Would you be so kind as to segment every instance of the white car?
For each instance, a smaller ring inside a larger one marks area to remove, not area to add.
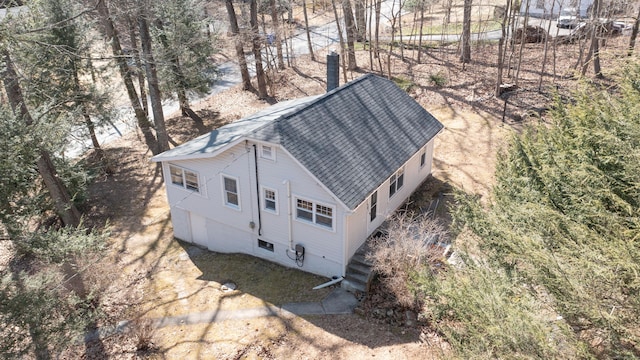
[[[581,19],[577,12],[575,8],[569,8],[561,10],[559,17],[558,17],[556,26],[559,28],[569,28],[571,29],[576,27],[581,21]]]

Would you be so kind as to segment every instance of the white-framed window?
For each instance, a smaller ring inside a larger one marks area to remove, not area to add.
[[[423,168],[426,163],[426,148],[424,148],[421,153],[420,158],[420,168]]]
[[[271,145],[261,145],[260,150],[261,148],[261,156],[262,158],[275,161],[275,152],[276,152],[275,148]]]
[[[233,208],[238,210],[240,209],[239,186],[237,178],[226,175],[222,175],[223,200],[225,205]]]
[[[262,188],[263,204],[263,209],[267,211],[272,212],[277,214],[278,212],[277,190],[269,188],[264,187]]]
[[[334,225],[334,215],[335,211],[333,206],[318,203],[313,201],[300,198],[296,198],[296,219],[306,222],[313,223],[327,229],[333,229]]]
[[[389,182],[389,196],[390,198],[398,191],[402,188],[404,181],[404,168],[400,168],[397,172],[390,177]]]
[[[377,190],[371,194],[369,201],[369,214],[370,222],[372,222],[377,216]]]
[[[179,186],[185,189],[200,193],[200,189],[199,178],[198,173],[191,171],[175,165],[169,165],[170,175],[172,184]]]

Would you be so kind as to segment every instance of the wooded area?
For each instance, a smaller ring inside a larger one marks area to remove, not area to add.
[[[241,88],[270,103],[277,101],[278,74],[296,68],[296,59],[305,56],[322,62],[326,49],[312,43],[313,18],[318,12],[334,18],[345,82],[368,70],[400,82],[395,60],[420,65],[441,51],[445,62],[473,64],[480,49],[495,48],[497,63],[490,64],[492,96],[510,106],[525,71],[538,74],[536,92],[548,98],[568,74],[558,71],[558,54],[570,47],[579,54],[571,65],[573,76],[586,84],[556,96],[557,102],[535,104],[545,114],[539,122],[530,122],[499,156],[492,197],[481,201],[468,194],[458,193],[451,233],[464,241],[454,244],[463,264],[436,271],[423,262],[404,269],[402,306],[416,308],[427,327],[451,344],[451,355],[463,358],[490,357],[595,358],[640,357],[638,320],[640,308],[640,192],[640,74],[635,47],[640,21],[639,5],[619,0],[595,0],[588,17],[570,35],[553,35],[555,29],[529,25],[528,7],[514,0],[501,2],[400,0],[389,3],[378,0],[246,1],[158,0],[29,0],[28,11],[8,12],[0,21],[0,43],[2,82],[0,117],[0,199],[0,233],[11,245],[10,263],[0,271],[0,356],[8,358],[53,358],[99,326],[104,287],[118,276],[101,261],[109,252],[109,222],[89,228],[82,219],[93,208],[86,202],[88,185],[97,178],[121,171],[103,150],[97,131],[129,111],[149,155],[157,154],[178,144],[167,129],[164,103],[175,98],[184,121],[203,130],[203,112],[194,109],[193,99],[208,93],[219,77],[215,55],[228,50],[241,74]],[[606,69],[599,58],[613,38],[625,40],[624,68]],[[536,69],[526,68],[523,60],[529,42],[543,43]],[[65,153],[85,139],[92,147],[82,158],[69,157]],[[295,54],[292,37],[305,32],[308,54]],[[437,91],[447,78],[434,72],[429,91]],[[302,10],[303,19],[294,18],[294,11]],[[213,17],[215,7],[225,18]],[[492,30],[501,36],[489,40]]]

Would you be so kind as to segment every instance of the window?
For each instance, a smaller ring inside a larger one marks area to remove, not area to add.
[[[265,159],[274,160],[275,160],[275,150],[272,146],[268,145],[262,145],[261,148],[261,157]]]
[[[300,199],[297,199],[297,218],[313,222],[313,203],[311,202]]]
[[[372,221],[376,218],[377,214],[377,191],[375,191],[370,197],[370,202],[369,200],[370,206],[370,221]]]
[[[301,220],[314,223],[323,227],[333,229],[333,207],[316,203],[306,200],[300,199],[296,199],[296,217]]]
[[[426,163],[426,149],[424,149],[421,154],[420,157],[420,166],[422,169]]]
[[[404,170],[403,168],[399,169],[396,173],[392,175],[389,181],[390,182],[389,191],[389,197],[392,197],[396,192],[402,188],[404,179]]]
[[[268,242],[258,239],[258,246],[263,249],[273,252],[274,251],[274,247],[273,243]]]
[[[539,9],[544,9],[545,7],[545,0],[537,0],[536,3],[536,8]]]
[[[316,204],[316,223],[320,225],[332,228],[332,215],[333,209],[327,206]]]
[[[172,184],[177,185],[189,190],[196,192],[200,192],[200,188],[199,183],[198,174],[194,172],[190,171],[174,165],[169,165],[170,173],[171,180]]]
[[[264,209],[270,211],[277,213],[277,194],[276,190],[265,188],[263,188]]]
[[[226,176],[223,176],[223,180],[224,200],[226,205],[233,207],[239,208],[239,196],[237,179]]]

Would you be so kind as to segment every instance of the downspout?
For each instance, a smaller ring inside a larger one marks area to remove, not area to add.
[[[259,184],[258,169],[258,163],[257,148],[255,144],[253,144],[254,154],[255,175],[256,181],[256,188],[258,211],[258,236],[262,235],[261,213],[260,196]]]
[[[288,251],[294,252],[295,250],[293,245],[292,222],[292,215],[291,192],[291,188],[290,181],[285,179],[283,183],[286,185],[287,194],[288,214],[288,233],[289,247]]]

